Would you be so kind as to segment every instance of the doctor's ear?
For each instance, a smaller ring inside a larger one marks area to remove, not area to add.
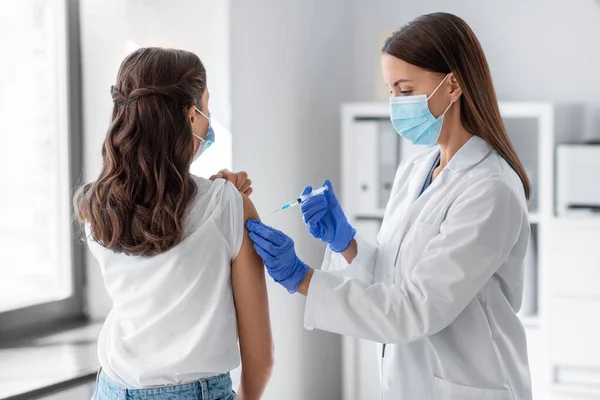
[[[450,91],[451,101],[454,102],[458,100],[462,94],[462,89],[458,81],[453,73],[449,73],[448,79],[450,86]]]

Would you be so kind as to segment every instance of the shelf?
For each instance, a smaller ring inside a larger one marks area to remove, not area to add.
[[[385,210],[381,209],[379,210],[363,211],[354,213],[354,215],[353,215],[355,219],[383,219]]]
[[[522,323],[525,328],[540,328],[541,326],[541,321],[539,316],[537,315],[518,315]]]
[[[353,216],[356,219],[383,219],[385,211],[383,208],[378,210],[374,210],[355,212]],[[539,213],[535,212],[530,212],[529,217],[530,223],[535,224],[540,223],[540,217]]]
[[[579,384],[575,383],[565,384],[555,383],[551,383],[550,388],[551,393],[559,395],[561,399],[566,398],[572,399],[574,396],[578,396],[575,398],[588,399],[596,399],[600,397],[600,389],[595,385],[591,386],[587,380]]]
[[[531,224],[536,224],[540,222],[540,216],[538,212],[529,212],[529,220]]]
[[[556,218],[557,220],[561,220],[570,221],[568,220],[576,221],[587,220],[596,221],[600,221],[600,213],[596,212],[584,211],[571,211],[570,212],[566,212],[559,214]]]
[[[582,229],[600,229],[600,216],[596,215],[562,215],[553,219],[553,223],[559,224],[563,227]]]

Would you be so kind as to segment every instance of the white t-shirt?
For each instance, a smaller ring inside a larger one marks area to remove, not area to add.
[[[228,372],[240,364],[236,318],[230,280],[231,263],[238,253],[242,244],[244,228],[243,204],[241,196],[234,185],[221,179],[212,182],[194,176],[199,191],[190,203],[183,220],[184,228],[182,241],[165,253],[152,257],[130,256],[110,251],[89,238],[88,245],[100,264],[106,288],[114,304],[100,333],[98,353],[102,369],[111,379],[128,388],[143,388],[171,384],[180,384]]]

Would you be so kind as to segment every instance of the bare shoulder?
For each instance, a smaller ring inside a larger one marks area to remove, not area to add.
[[[260,219],[259,215],[251,199],[246,195],[242,193],[241,194],[243,203],[244,215],[244,220],[245,222],[251,219],[257,220],[261,220]]]

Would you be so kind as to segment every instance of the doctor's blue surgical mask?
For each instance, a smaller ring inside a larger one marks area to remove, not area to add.
[[[439,118],[436,119],[431,112],[428,105],[428,101],[438,90],[448,77],[447,74],[428,98],[426,94],[409,96],[396,96],[390,97],[390,115],[391,121],[396,131],[404,138],[416,145],[432,145],[436,143],[439,137],[441,130],[445,114],[452,105],[452,101]]]
[[[214,131],[212,127],[210,115],[208,116],[201,111],[197,108],[195,108],[195,111],[202,115],[208,120],[209,124],[208,130],[205,138],[201,137],[192,131],[192,134],[200,140],[200,143],[193,159],[193,161],[196,161],[204,151],[210,147],[215,141],[215,136]]]

